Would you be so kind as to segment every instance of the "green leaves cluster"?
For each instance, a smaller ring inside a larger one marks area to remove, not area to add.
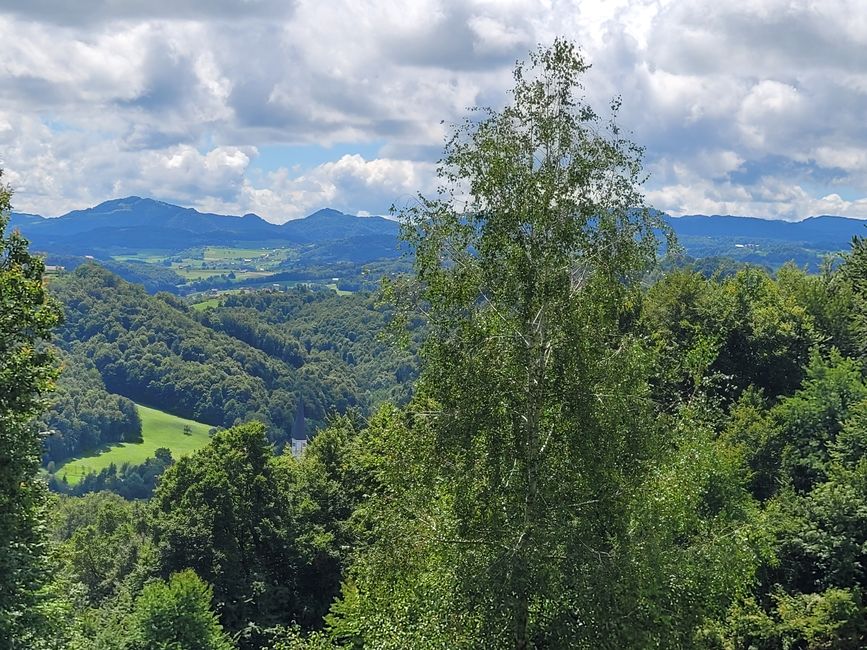
[[[11,192],[7,186],[0,184],[0,639],[11,648],[42,647],[40,634],[52,626],[52,595],[47,585],[48,566],[45,547],[43,521],[44,488],[36,478],[40,451],[39,433],[30,421],[42,408],[44,395],[51,389],[56,373],[54,359],[46,345],[52,330],[60,321],[60,310],[49,298],[43,285],[43,261],[28,251],[27,241],[16,232],[6,233]]]

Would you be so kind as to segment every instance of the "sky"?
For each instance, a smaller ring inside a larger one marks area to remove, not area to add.
[[[436,188],[435,167],[450,127],[473,106],[503,106],[515,61],[559,36],[574,40],[592,67],[583,80],[592,105],[604,107],[615,94],[623,98],[619,122],[646,151],[646,196],[650,205],[673,214],[733,214],[792,220],[825,213],[867,218],[867,1],[851,0],[293,0],[0,0],[0,161],[16,210],[52,216],[127,195],[145,196],[228,215],[252,212],[279,223],[329,206],[352,214],[382,214]]]

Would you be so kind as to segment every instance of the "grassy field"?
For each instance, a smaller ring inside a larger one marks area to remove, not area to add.
[[[206,445],[210,439],[208,433],[210,425],[180,418],[159,410],[137,405],[142,422],[142,431],[143,443],[117,443],[99,448],[86,456],[66,462],[55,471],[59,480],[65,476],[69,484],[76,484],[86,473],[97,472],[113,463],[119,466],[124,463],[140,464],[153,455],[157,448],[164,447],[170,449],[174,458],[186,455]],[[192,432],[188,435],[183,432],[184,425],[189,425]]]
[[[351,291],[339,289],[336,283],[330,283],[325,286],[334,291],[339,295],[351,295],[354,293]]]
[[[211,298],[199,302],[193,303],[191,306],[194,310],[199,311],[203,311],[206,309],[219,307],[222,301],[218,298]]]
[[[186,279],[186,280],[193,281],[221,275],[226,275],[234,270],[229,268],[211,269],[189,268],[182,268],[178,267],[172,269],[177,273]]]
[[[210,269],[186,268],[174,268],[173,270],[186,279],[192,281],[231,273],[235,273],[235,279],[240,281],[246,279],[264,277],[272,274],[272,272],[266,271],[244,271],[237,269],[228,268]]]
[[[235,260],[246,258],[255,259],[261,257],[270,251],[266,249],[252,249],[225,247],[208,246],[203,249],[203,260],[208,261]]]
[[[172,255],[172,251],[158,250],[151,250],[145,249],[135,253],[114,255],[110,256],[117,261],[136,261],[156,264],[161,262]]]
[[[298,259],[299,251],[294,247],[278,248],[267,248],[259,249],[207,246],[203,250],[203,260],[208,262],[221,261],[230,262],[240,262],[246,259],[251,259],[252,263],[272,265],[287,259]]]

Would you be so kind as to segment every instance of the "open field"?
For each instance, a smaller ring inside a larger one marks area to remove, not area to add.
[[[250,248],[242,248],[210,246],[203,249],[203,254],[201,259],[205,262],[245,263],[260,266],[274,266],[288,259],[298,259],[300,254],[298,250],[293,247],[256,249]]]
[[[112,259],[119,261],[137,261],[155,264],[160,263],[167,258],[172,256],[172,251],[154,250],[149,250],[145,249],[134,253],[111,255]]]
[[[211,298],[199,302],[193,303],[191,306],[193,310],[199,311],[203,311],[206,309],[219,307],[222,301],[218,298]]]
[[[326,287],[335,291],[339,295],[352,295],[353,291],[339,289],[336,283],[330,283],[325,285]]]
[[[259,258],[270,252],[268,249],[257,249],[243,248],[223,247],[209,246],[204,248],[203,253],[203,259],[206,261],[221,261],[245,259],[245,258],[254,259]]]
[[[208,432],[211,426],[171,415],[165,412],[140,405],[136,405],[142,421],[142,431],[143,443],[117,443],[99,448],[86,456],[68,461],[55,470],[59,480],[65,476],[68,482],[74,485],[87,473],[99,471],[113,463],[119,466],[125,463],[140,464],[148,458],[153,457],[156,449],[163,447],[170,449],[174,459],[206,446],[210,439]],[[184,425],[189,425],[192,432],[188,435],[183,432]]]
[[[242,280],[251,278],[264,277],[270,275],[270,271],[244,271],[234,268],[218,268],[214,269],[196,268],[190,268],[174,267],[174,271],[188,280],[192,281],[206,278],[234,273],[236,280]]]

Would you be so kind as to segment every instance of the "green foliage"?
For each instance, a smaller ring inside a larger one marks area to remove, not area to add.
[[[211,609],[212,589],[190,569],[172,575],[167,582],[159,581],[148,584],[137,598],[128,625],[126,648],[130,650],[230,650],[235,647],[230,638],[223,630],[215,613]]]
[[[290,627],[278,629],[273,635],[273,640],[266,646],[270,650],[331,650],[335,647],[330,641],[326,635],[320,632],[315,632],[305,635],[299,626]]]
[[[777,282],[781,293],[802,306],[813,321],[819,343],[826,352],[834,347],[847,357],[855,357],[859,351],[858,336],[853,317],[854,311],[854,292],[844,273],[835,271],[829,266],[824,266],[820,274],[808,274],[788,263],[777,272]]]
[[[693,395],[710,374],[710,366],[716,361],[721,343],[719,329],[704,326],[707,306],[710,302],[710,282],[699,273],[685,270],[678,270],[665,275],[648,289],[642,303],[643,311],[642,318],[647,327],[657,355],[657,375],[654,379],[655,390],[661,402],[673,408],[682,401]]]
[[[772,538],[757,504],[748,491],[742,455],[738,449],[715,438],[712,426],[718,414],[697,400],[680,413],[672,431],[673,449],[660,465],[653,478],[643,486],[643,498],[636,499],[631,531],[630,560],[638,569],[634,577],[638,606],[631,616],[633,626],[640,636],[631,637],[628,647],[652,647],[661,626],[671,626],[673,630],[665,631],[667,647],[693,647],[697,640],[693,638],[709,619],[723,616],[733,599],[746,593],[761,562],[772,559]]]
[[[765,501],[778,491],[780,484],[780,460],[784,441],[780,435],[778,427],[769,412],[767,404],[760,391],[750,387],[742,393],[738,401],[731,406],[721,436],[726,444],[739,448],[750,470],[750,491],[757,499]]]
[[[108,393],[99,372],[90,360],[84,355],[60,351],[59,356],[63,364],[57,390],[53,396],[48,410],[40,417],[38,427],[51,433],[44,441],[43,462],[60,461],[109,443],[124,441],[136,441],[141,439],[142,423],[134,403],[126,398]]]
[[[767,502],[763,527],[772,535],[775,557],[759,573],[761,579],[754,597],[733,608],[720,634],[720,643],[733,648],[862,648],[867,634],[863,603],[867,578],[863,573],[867,562],[867,457],[867,430],[864,419],[867,396],[860,363],[843,357],[833,347],[826,358],[814,352],[800,390],[768,409],[748,392],[733,411],[724,437],[739,447],[755,472],[753,486]]]
[[[842,275],[852,292],[853,313],[852,324],[854,329],[857,333],[857,340],[860,352],[864,354],[867,350],[865,343],[867,332],[867,239],[860,237],[853,237],[851,250],[847,256],[841,269]]]
[[[854,467],[832,466],[828,478],[805,496],[788,495],[777,504],[784,523],[778,533],[778,553],[783,572],[782,580],[787,588],[805,593],[817,592],[830,587],[858,587],[863,591],[867,583],[865,572],[867,556],[867,462],[863,459]]]
[[[0,639],[9,649],[49,647],[52,632],[50,628],[62,622],[51,620],[56,606],[50,591],[43,522],[44,487],[36,478],[40,450],[38,434],[31,421],[44,406],[43,397],[52,387],[56,372],[54,358],[44,343],[60,319],[60,313],[54,302],[49,299],[43,285],[44,262],[29,253],[27,241],[16,232],[6,233],[11,191],[0,183]]]
[[[481,120],[467,122],[448,143],[440,174],[447,186],[440,201],[424,199],[404,212],[404,236],[415,249],[416,282],[389,287],[395,296],[408,298],[404,319],[424,313],[429,335],[422,348],[423,367],[415,399],[404,413],[382,413],[365,434],[378,483],[377,496],[362,508],[372,527],[371,544],[352,573],[360,595],[333,620],[375,647],[671,647],[688,643],[702,617],[724,610],[730,596],[750,577],[756,554],[748,522],[754,509],[733,462],[725,462],[708,434],[686,419],[680,439],[665,439],[672,422],[657,415],[649,384],[654,358],[635,329],[641,299],[639,281],[654,260],[656,216],[642,209],[640,149],[622,137],[614,122],[603,122],[579,96],[579,79],[587,67],[570,44],[559,41],[515,70],[514,101],[501,112],[485,111]],[[726,562],[734,556],[741,563],[734,572]],[[665,462],[680,470],[669,475]]]
[[[831,588],[821,593],[814,593],[790,595],[780,592],[774,593],[771,598],[774,606],[770,614],[754,600],[748,599],[733,608],[727,621],[727,633],[709,634],[706,642],[712,648],[770,650],[794,648],[806,650],[855,650],[863,647],[867,636],[867,622],[860,595],[852,590]]]
[[[797,300],[800,294],[791,289],[793,272],[788,271],[788,284],[776,283],[764,270],[745,267],[732,276],[721,280],[709,280],[692,271],[676,271],[664,277],[648,290],[642,319],[656,345],[661,363],[655,381],[655,392],[664,404],[675,405],[693,394],[698,383],[705,383],[705,389],[724,400],[734,400],[749,386],[755,387],[772,399],[792,393],[800,385],[811,348],[825,338],[817,331],[811,311]],[[831,333],[842,341],[846,334]],[[822,322],[833,330],[832,324]]]
[[[794,395],[784,400],[771,413],[778,424],[779,435],[783,443],[780,469],[783,479],[791,482],[795,489],[802,492],[810,491],[817,483],[825,481],[830,459],[831,450],[853,407],[867,398],[867,388],[862,379],[861,365],[855,361],[843,358],[836,350],[832,350],[827,361],[814,354],[807,369],[807,376],[801,389]]]
[[[152,500],[152,532],[157,545],[159,571],[164,576],[189,568],[213,585],[223,622],[231,631],[240,630],[251,620],[263,627],[287,622],[301,606],[296,597],[295,584],[299,559],[293,542],[296,532],[289,505],[288,474],[281,471],[260,423],[250,423],[219,432],[205,449],[181,459],[165,473]]]
[[[296,541],[302,560],[296,579],[303,609],[296,620],[307,625],[318,625],[339,592],[344,573],[359,542],[360,532],[353,517],[358,506],[363,500],[369,479],[360,458],[361,447],[366,445],[359,418],[353,414],[335,418],[312,439],[299,461],[285,455],[281,461],[292,475],[292,506],[298,531]]]
[[[124,585],[136,590],[140,589],[153,564],[154,550],[146,531],[143,506],[129,502],[116,495],[104,492],[87,495],[81,498],[58,497],[52,510],[53,539],[59,544],[59,554],[71,579],[84,587],[82,598],[89,606],[97,606],[108,598],[115,596]]]
[[[221,308],[208,313],[202,320],[210,326],[246,341],[273,355],[286,355],[278,341],[296,341],[290,348],[292,359],[300,355],[301,361],[292,360],[293,365],[299,365],[305,380],[299,387],[307,414],[315,421],[324,422],[327,414],[326,401],[321,398],[332,394],[331,403],[339,413],[357,405],[364,413],[383,401],[402,403],[408,399],[410,382],[415,379],[417,362],[414,353],[418,343],[419,327],[413,330],[414,340],[409,349],[395,349],[381,336],[389,314],[377,305],[374,298],[363,295],[344,297],[325,292],[298,290],[293,292],[244,294],[228,296]],[[251,324],[240,328],[239,323]],[[294,347],[300,344],[300,353]]]

